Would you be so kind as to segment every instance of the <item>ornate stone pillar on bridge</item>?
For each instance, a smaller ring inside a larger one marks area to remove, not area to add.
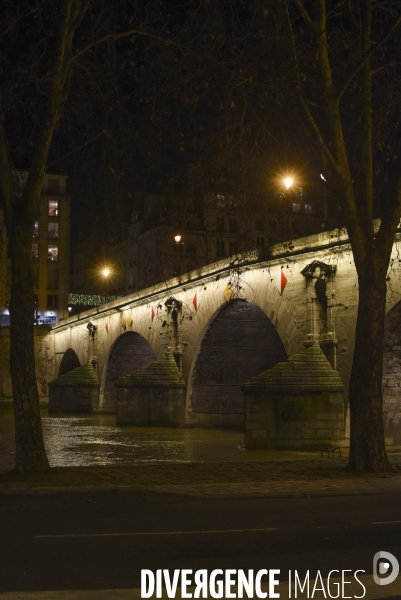
[[[336,271],[336,267],[317,260],[311,263],[304,268],[300,273],[306,278],[306,293],[307,291],[306,306],[307,338],[303,345],[306,347],[312,346],[316,340],[318,341],[324,353],[334,369],[337,369],[337,359],[336,355],[337,345],[335,330],[335,295],[334,282]]]

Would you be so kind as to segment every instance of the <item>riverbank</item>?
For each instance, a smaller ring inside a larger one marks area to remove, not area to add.
[[[74,467],[52,468],[44,472],[32,474],[21,474],[10,472],[0,474],[0,494],[69,491],[140,490],[201,496],[205,497],[210,496],[267,495],[272,496],[291,495],[350,494],[401,491],[401,456],[392,456],[394,471],[391,475],[380,476],[370,475],[362,476],[354,475],[346,471],[347,458],[329,458],[305,460],[289,460],[257,461],[249,463],[228,462],[212,463],[171,463],[143,464],[97,467]]]
[[[4,411],[6,412],[13,413],[13,400],[12,396],[0,396],[0,411]],[[40,408],[41,412],[48,412],[48,409],[49,401],[48,397],[44,397],[40,398]]]

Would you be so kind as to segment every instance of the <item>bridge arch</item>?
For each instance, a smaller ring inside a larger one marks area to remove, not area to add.
[[[117,400],[115,384],[120,378],[125,376],[140,368],[148,365],[156,360],[156,356],[152,348],[147,340],[143,336],[136,332],[128,331],[119,336],[112,345],[108,354],[103,370],[100,387],[99,408],[102,412],[107,412],[116,413]]]
[[[72,348],[68,348],[64,354],[59,367],[58,373],[58,377],[62,376],[76,368],[82,366],[76,353]]]
[[[189,375],[187,397],[187,415],[189,423],[210,426],[244,426],[244,399],[241,386],[252,377],[282,361],[287,360],[287,355],[283,344],[272,322],[257,305],[247,300],[235,299],[220,307],[211,318],[195,351]]]

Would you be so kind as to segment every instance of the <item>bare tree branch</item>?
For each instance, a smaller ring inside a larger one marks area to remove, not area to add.
[[[10,219],[12,212],[12,200],[14,196],[14,189],[8,146],[4,130],[3,120],[0,118],[0,203],[7,220]]]
[[[81,47],[79,50],[75,51],[71,61],[74,61],[81,56],[86,52],[95,46],[97,46],[107,41],[111,40],[115,41],[131,35],[138,35],[150,38],[165,43],[163,44],[174,46],[182,49],[184,47],[182,45],[173,41],[147,31],[140,30],[140,29],[135,28],[124,32],[114,33],[110,33]]]
[[[314,135],[315,139],[317,139],[326,159],[333,168],[336,168],[336,162],[332,154],[327,146],[315,121],[308,107],[304,97],[300,75],[300,69],[294,34],[288,9],[288,5],[286,2],[285,11],[287,22],[287,27],[290,38],[290,43],[291,53],[295,64],[296,84],[297,99],[302,109],[305,118]]]
[[[310,29],[311,31],[316,32],[316,26],[314,22],[310,17],[304,6],[302,0],[293,0],[296,5],[305,22]]]
[[[46,170],[58,163],[75,154],[87,146],[91,144],[102,136],[107,134],[106,130],[102,130],[102,131],[88,140],[82,144],[78,146],[77,146],[71,151],[47,164]]]
[[[352,8],[351,0],[346,0],[346,12],[349,20],[355,32],[359,34],[360,32],[360,25],[356,19],[353,13]]]
[[[344,93],[347,89],[352,81],[363,67],[368,59],[381,47],[387,42],[399,26],[401,22],[401,15],[399,15],[386,35],[378,42],[374,45],[364,54],[354,70],[350,73],[337,96],[340,100]]]

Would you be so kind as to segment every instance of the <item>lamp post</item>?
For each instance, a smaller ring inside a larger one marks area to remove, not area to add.
[[[288,176],[288,177],[284,178],[284,184],[287,191],[287,235],[288,241],[290,238],[290,194],[289,190],[290,190],[293,184],[293,180],[292,178]]]
[[[104,303],[108,302],[107,301],[107,288],[108,278],[110,274],[110,270],[108,268],[104,268],[102,272],[104,279]]]
[[[320,177],[323,182],[323,191],[324,189],[323,198],[323,218],[322,229],[324,229],[327,225],[327,181],[323,174],[320,174]]]
[[[180,250],[179,246],[184,244],[185,243],[181,241],[182,237],[181,234],[178,234],[174,236],[174,240],[175,240],[177,256],[180,252]],[[181,275],[182,268],[182,264],[181,257],[180,255],[179,267],[180,273],[177,275]]]

